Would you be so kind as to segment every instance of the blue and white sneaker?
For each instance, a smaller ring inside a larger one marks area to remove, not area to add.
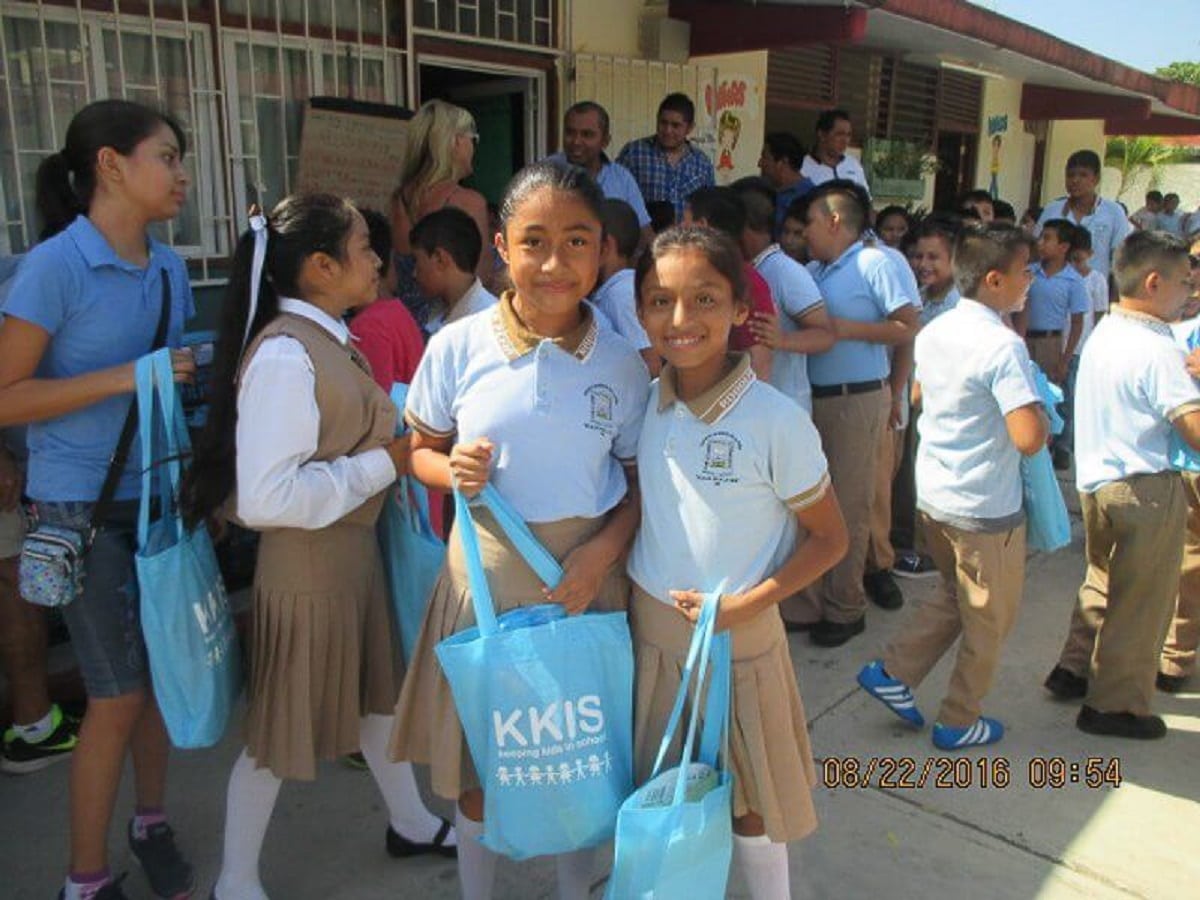
[[[924,717],[916,706],[915,699],[909,687],[886,673],[881,660],[875,660],[862,668],[856,678],[861,687],[873,697],[881,702],[898,717],[919,728],[925,724]]]
[[[1004,727],[1000,722],[994,719],[981,716],[974,724],[965,727],[957,728],[935,723],[932,730],[932,742],[938,748],[944,750],[954,750],[997,743],[1004,736]]]

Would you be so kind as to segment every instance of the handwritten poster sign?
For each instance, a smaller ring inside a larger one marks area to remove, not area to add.
[[[706,87],[704,98],[705,109],[715,124],[711,150],[718,184],[727,184],[742,175],[757,173],[757,162],[761,148],[762,99],[757,79],[745,74],[722,71],[716,84]]]
[[[295,187],[296,191],[320,191],[348,197],[356,203],[380,210],[387,210],[391,193],[397,185],[404,156],[405,132],[411,113],[398,107],[329,98],[313,98],[305,112],[301,138],[298,175]]]

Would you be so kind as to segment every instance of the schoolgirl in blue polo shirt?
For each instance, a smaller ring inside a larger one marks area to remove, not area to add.
[[[603,194],[582,169],[543,163],[521,170],[510,183],[501,209],[502,227],[497,243],[514,285],[494,308],[448,325],[432,338],[408,393],[406,419],[413,428],[412,471],[426,486],[448,492],[453,485],[472,497],[491,481],[562,564],[566,574],[555,589],[547,592],[486,512],[475,513],[481,551],[498,612],[544,601],[561,603],[572,615],[591,607],[604,610],[625,609],[629,586],[620,565],[637,524],[635,457],[650,377],[637,351],[613,330],[599,326],[586,297],[595,284],[600,266]],[[451,534],[446,565],[433,590],[421,634],[398,702],[392,757],[430,765],[434,792],[457,802],[458,861],[463,898],[490,898],[497,856],[481,844],[484,801],[449,687],[433,650],[442,639],[475,624],[460,539]],[[557,857],[560,898],[586,898],[591,881],[593,851],[583,850]]]
[[[704,594],[725,583],[717,627],[732,631],[733,660],[730,761],[734,775],[734,855],[755,900],[776,900],[789,895],[786,842],[803,838],[817,826],[810,792],[816,776],[803,712],[778,603],[820,576],[845,554],[848,538],[816,429],[794,400],[755,378],[747,355],[728,353],[729,331],[749,315],[740,249],[728,238],[708,228],[683,227],[660,234],[638,267],[639,314],[654,347],[668,362],[652,389],[638,446],[642,516],[628,568],[635,585],[630,617],[636,657],[635,762],[639,782],[650,776]]]
[[[190,181],[183,163],[186,142],[180,125],[163,114],[127,101],[109,100],[84,106],[68,125],[64,149],[43,161],[37,173],[37,207],[45,226],[41,243],[28,253],[12,285],[0,331],[0,425],[29,422],[28,491],[41,521],[86,532],[132,398],[135,360],[151,350],[162,312],[164,279],[170,287],[166,342],[177,349],[193,306],[186,266],[174,252],[148,235],[148,226],[178,216]],[[121,900],[125,896],[108,871],[107,837],[125,758],[133,755],[136,810],[126,829],[130,846],[158,897],[188,896],[194,884],[192,868],[181,856],[163,811],[169,741],[151,689],[134,571],[135,529],[142,463],[135,440],[112,503],[87,556],[83,593],[63,610],[89,699],[71,772],[70,874],[59,896],[68,900]],[[177,380],[188,380],[195,370],[190,351],[174,350],[171,357]]]

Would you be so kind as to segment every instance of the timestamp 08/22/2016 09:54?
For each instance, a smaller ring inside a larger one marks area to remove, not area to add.
[[[820,761],[823,786],[830,788],[922,789],[928,787],[939,789],[1005,789],[1016,783],[1034,789],[1059,789],[1077,786],[1093,789],[1121,787],[1121,757],[1085,757],[1077,759],[1048,756],[1033,756],[1026,762],[1015,762],[1003,756],[966,757],[962,756],[931,756],[923,758],[900,756],[829,756]]]

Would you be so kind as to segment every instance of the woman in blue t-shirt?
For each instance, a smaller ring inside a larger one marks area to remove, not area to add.
[[[39,521],[86,532],[134,392],[134,361],[152,348],[166,304],[165,342],[178,349],[193,304],[185,264],[174,252],[147,235],[150,224],[178,217],[190,180],[183,163],[185,140],[181,127],[164,114],[127,101],[107,100],[87,105],[70,121],[63,150],[45,159],[37,173],[37,207],[44,225],[41,243],[26,256],[11,288],[0,330],[0,426],[29,422],[28,492]],[[159,897],[187,897],[195,886],[192,868],[180,855],[163,811],[169,739],[152,692],[140,623],[134,557],[141,463],[136,440],[87,556],[82,593],[63,609],[90,701],[72,760],[70,810],[71,871],[59,896],[65,900],[122,900],[125,896],[107,868],[107,837],[125,757],[132,755],[137,806],[127,830],[130,847]],[[171,351],[176,380],[189,380],[195,369],[189,350]]]

